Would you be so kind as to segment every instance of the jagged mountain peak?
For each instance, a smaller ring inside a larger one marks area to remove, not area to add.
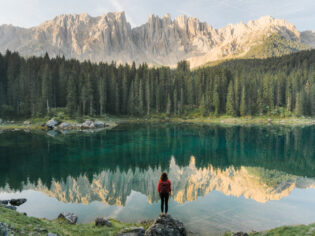
[[[315,47],[315,39],[314,32],[305,32],[301,35],[294,25],[283,20],[269,16],[265,16],[247,23],[230,24],[222,28],[216,29],[206,22],[201,22],[198,18],[182,15],[172,18],[168,13],[162,17],[153,14],[148,17],[148,22],[133,29],[126,18],[125,12],[110,12],[94,17],[85,13],[79,14],[66,14],[60,15],[35,27],[27,29],[11,26],[0,25],[0,52],[5,52],[7,49],[20,52],[23,56],[42,56],[47,52],[52,57],[63,54],[66,58],[75,58],[81,60],[90,60],[94,62],[110,62],[114,60],[120,63],[141,63],[145,62],[152,65],[167,65],[172,66],[181,60],[189,60],[192,67],[199,66],[211,61],[245,56],[253,47],[263,43],[266,38],[275,34],[279,35],[287,40],[295,42],[291,45],[299,45],[293,51],[300,50],[302,43]]]

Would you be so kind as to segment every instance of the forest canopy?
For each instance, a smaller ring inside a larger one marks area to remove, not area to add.
[[[159,113],[171,116],[177,116],[188,115],[192,113],[202,116],[220,115],[241,116],[255,115],[308,116],[315,116],[315,50],[310,50],[279,57],[275,57],[264,59],[240,59],[227,61],[217,66],[200,68],[191,71],[188,62],[184,61],[178,63],[177,68],[173,69],[168,67],[150,68],[147,64],[135,65],[118,65],[114,62],[94,64],[88,61],[82,62],[73,59],[67,60],[63,57],[49,58],[49,56],[24,58],[17,53],[8,51],[4,54],[0,54],[0,117],[38,117],[48,115],[53,108],[63,108],[71,116],[81,116],[86,115],[95,116],[107,114],[116,115],[144,116]]]

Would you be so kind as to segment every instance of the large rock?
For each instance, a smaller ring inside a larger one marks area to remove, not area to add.
[[[9,202],[9,200],[0,200],[0,204],[7,205]]]
[[[86,121],[82,123],[81,127],[87,129],[91,128],[91,126],[95,126],[94,125],[93,121],[89,120],[86,120]]]
[[[27,120],[22,123],[25,125],[30,125],[32,123],[28,120]]]
[[[142,227],[129,227],[131,228],[126,228],[120,231],[117,235],[118,236],[144,236],[145,234],[144,228]]]
[[[12,199],[10,200],[10,204],[14,206],[19,206],[23,204],[28,200],[24,198],[20,198],[22,199]]]
[[[187,235],[186,231],[182,222],[173,218],[169,215],[165,216],[166,215],[160,215],[153,223],[151,226],[145,233],[146,236],[185,236]]]
[[[55,128],[59,123],[60,122],[54,119],[50,119],[52,120],[49,120],[46,124],[47,127],[51,129]]]
[[[104,128],[105,127],[105,123],[101,121],[98,121],[98,120],[94,122],[95,129],[96,128]]]
[[[65,213],[60,213],[58,217],[58,219],[64,219],[71,224],[76,224],[77,220],[78,220],[78,218],[75,214],[71,213],[69,213],[63,212]]]
[[[67,129],[71,128],[71,125],[67,122],[62,122],[59,126],[60,129]]]
[[[238,233],[233,233],[233,236],[250,236],[246,233],[242,232],[236,232]]]
[[[96,218],[95,222],[95,226],[104,226],[111,227],[112,225],[110,220],[105,218],[99,217],[97,218]]]
[[[3,121],[0,117],[0,124],[4,123],[3,122]]]

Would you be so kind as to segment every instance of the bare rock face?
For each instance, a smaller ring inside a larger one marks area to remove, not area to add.
[[[181,60],[189,60],[192,67],[198,66],[211,61],[245,55],[251,47],[261,43],[267,35],[278,34],[289,40],[315,46],[315,40],[311,33],[303,33],[301,37],[295,26],[283,20],[266,16],[254,21],[250,21],[246,24],[242,23],[230,25],[217,30],[207,23],[201,22],[196,18],[183,15],[177,17],[173,20],[168,13],[163,17],[150,15],[147,23],[133,29],[127,21],[124,12],[116,13],[109,13],[96,17],[92,17],[86,14],[60,15],[35,27],[26,29],[7,25],[0,26],[0,52],[4,53],[7,49],[20,52],[23,56],[43,56],[47,51],[50,57],[63,56],[67,58],[75,58],[79,60],[90,60],[94,62],[107,62],[130,63],[134,61],[139,64],[145,62],[152,65],[167,65],[172,66]]]
[[[169,215],[160,215],[145,233],[145,236],[186,236],[187,234],[184,226],[183,223],[173,218]]]
[[[313,31],[304,31],[302,32],[301,33],[301,42],[305,44],[309,45],[313,48],[315,48],[315,32]]]

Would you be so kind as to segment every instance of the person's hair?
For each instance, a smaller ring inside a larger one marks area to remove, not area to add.
[[[167,181],[168,180],[168,176],[166,172],[163,172],[160,178],[162,181]]]

